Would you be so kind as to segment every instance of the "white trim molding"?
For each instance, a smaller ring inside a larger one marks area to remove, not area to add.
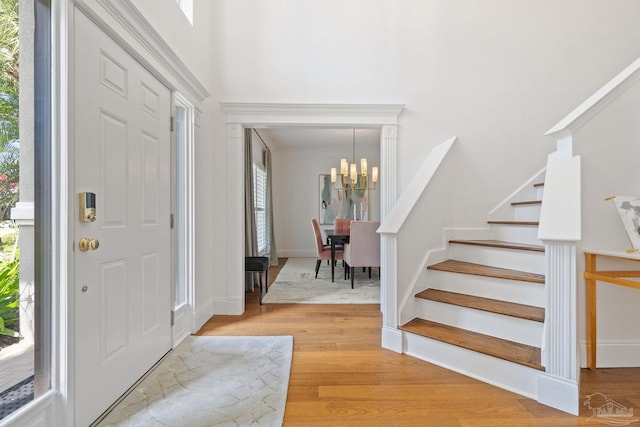
[[[244,127],[262,127],[285,126],[355,127],[362,126],[381,128],[381,177],[380,186],[383,197],[381,212],[381,220],[395,202],[397,175],[396,167],[398,118],[405,105],[397,104],[327,104],[239,103],[221,102],[221,108],[226,115],[227,131],[227,162],[229,169],[227,186],[229,193],[227,208],[228,229],[231,236],[244,236],[243,217],[243,187],[244,177],[242,168],[244,151],[242,131]],[[227,304],[216,304],[217,308],[227,307],[228,312],[217,312],[214,314],[241,314],[244,310],[244,282],[243,278],[244,252],[244,239],[236,238],[228,241],[228,275]],[[395,259],[388,259],[384,241],[381,248],[382,271],[396,271]],[[395,300],[390,304],[386,299],[387,292],[381,292],[381,307],[384,318],[388,318],[388,310],[395,312]],[[381,280],[381,289],[387,289],[387,274],[383,273]]]
[[[640,341],[632,341],[610,340],[606,341],[600,340],[596,343],[597,363],[597,368],[614,368],[633,367],[637,366],[640,359]],[[586,343],[582,342],[579,346],[580,350],[580,367],[587,368],[587,348]]]
[[[374,126],[397,125],[398,117],[405,105],[397,104],[304,104],[282,103],[240,103],[220,102],[221,107],[227,117],[227,123],[241,123],[244,127],[264,125],[285,125],[308,126],[313,125],[328,126]]]
[[[195,286],[195,258],[196,254],[195,243],[195,215],[196,211],[195,200],[195,128],[194,106],[181,93],[173,91],[172,98],[171,116],[175,119],[176,107],[179,106],[185,110],[185,121],[182,135],[178,135],[175,128],[172,133],[172,163],[174,186],[172,210],[176,217],[177,221],[172,230],[172,265],[175,270],[173,274],[177,278],[176,286],[182,286],[185,292],[185,300],[181,308],[177,307],[174,300],[172,304],[175,316],[172,328],[174,349],[187,335],[197,331],[194,325],[194,320],[196,315]]]
[[[123,48],[172,90],[181,89],[176,87],[175,82],[179,83],[197,102],[201,102],[211,95],[206,88],[138,10],[131,0],[75,0],[75,5]],[[102,11],[91,3],[97,3],[103,11]],[[124,34],[119,30],[124,29]]]

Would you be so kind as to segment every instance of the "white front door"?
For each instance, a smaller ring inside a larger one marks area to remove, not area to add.
[[[73,79],[74,83],[73,110],[73,178],[75,195],[74,222],[74,308],[75,426],[88,426],[171,348],[170,175],[170,91],[83,14],[75,9],[75,20]],[[95,222],[80,222],[77,205],[79,192],[95,192],[96,218]],[[98,248],[81,251],[79,247],[80,238],[97,239]]]

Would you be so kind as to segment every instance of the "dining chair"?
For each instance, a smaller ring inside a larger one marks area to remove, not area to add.
[[[315,270],[315,278],[317,278],[318,273],[321,262],[324,260],[331,261],[331,246],[323,244],[321,232],[317,219],[313,218],[312,217],[311,221],[315,239],[316,250],[317,256],[317,260]],[[340,248],[336,247],[335,252],[335,260],[343,260],[343,249],[341,246]]]
[[[334,220],[334,232],[337,234],[348,234],[349,232],[350,226],[352,219],[336,218]]]
[[[344,245],[344,260],[346,267],[345,273],[350,273],[351,284],[352,290],[354,286],[355,267],[369,267],[369,278],[371,278],[371,267],[380,267],[380,236],[376,231],[380,225],[380,221],[353,221],[350,227],[350,237],[349,242]]]

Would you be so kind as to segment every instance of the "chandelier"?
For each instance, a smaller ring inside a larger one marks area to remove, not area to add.
[[[340,171],[342,186],[334,189],[338,191],[353,190],[365,190],[370,189],[375,190],[376,184],[378,182],[379,170],[377,166],[372,167],[371,176],[372,185],[369,185],[368,180],[368,167],[366,158],[361,158],[360,163],[360,173],[358,173],[357,166],[355,162],[355,128],[353,129],[352,150],[352,163],[349,164],[348,160],[346,158],[342,158],[340,162]],[[331,181],[333,184],[337,183],[337,168],[331,168]]]

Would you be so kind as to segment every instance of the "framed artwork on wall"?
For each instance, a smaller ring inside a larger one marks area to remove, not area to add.
[[[367,221],[368,217],[369,203],[368,190],[355,190],[351,189],[349,184],[343,186],[342,176],[338,175],[336,184],[331,182],[331,175],[327,174],[319,174],[319,224],[333,224],[335,218],[347,218]],[[356,187],[360,187],[357,183]]]
[[[613,200],[630,240],[634,250],[636,251],[640,251],[640,196],[614,196]]]

